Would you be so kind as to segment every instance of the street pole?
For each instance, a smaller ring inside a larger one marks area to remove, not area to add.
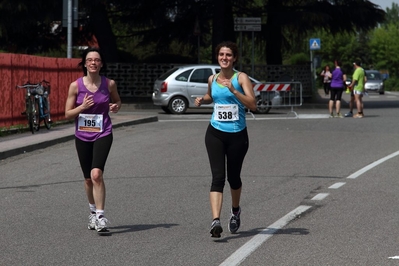
[[[254,77],[254,31],[252,31],[252,77]]]
[[[67,19],[68,17],[67,24],[67,58],[72,58],[72,0],[68,0],[68,14]]]

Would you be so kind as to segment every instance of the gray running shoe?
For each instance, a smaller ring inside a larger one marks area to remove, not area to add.
[[[93,214],[94,213],[90,214],[88,218],[89,218],[88,227],[89,230],[94,230],[95,228],[96,223],[97,219],[96,220],[96,215],[95,213]]]
[[[211,229],[210,231],[211,237],[218,238],[220,238],[223,231],[222,226],[221,228],[220,220],[214,220],[211,225]]]
[[[107,218],[103,217],[102,217],[98,219],[97,219],[95,224],[95,228],[97,231],[98,232],[107,232],[108,230],[108,224],[110,223]]]
[[[352,117],[353,115],[353,113],[351,112],[349,112],[345,114],[345,117]]]
[[[241,207],[238,212],[235,215],[232,211],[231,217],[229,221],[228,228],[231,233],[236,233],[240,226],[240,221]]]
[[[340,118],[344,118],[343,117],[341,113],[337,113],[334,117]]]

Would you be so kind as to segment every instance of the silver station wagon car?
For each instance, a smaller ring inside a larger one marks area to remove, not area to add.
[[[385,93],[384,88],[384,80],[382,76],[378,70],[365,70],[366,78],[367,76],[367,81],[365,84],[365,90],[369,92],[370,91],[378,92],[379,94],[383,94]]]
[[[201,105],[201,107],[194,106],[196,97],[201,97],[207,92],[208,86],[208,80],[209,76],[220,72],[220,66],[216,65],[186,65],[184,66],[179,66],[169,70],[158,78],[154,83],[154,88],[152,96],[153,104],[162,108],[166,113],[181,114],[185,113],[188,108],[212,108],[214,104]],[[272,105],[280,105],[281,101],[279,92],[268,92],[261,97],[260,92],[255,90],[255,94],[257,102],[257,109],[256,113],[268,113]],[[262,83],[250,77],[250,78],[253,84]]]

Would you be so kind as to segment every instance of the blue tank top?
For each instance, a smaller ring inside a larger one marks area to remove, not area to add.
[[[239,132],[246,128],[246,118],[245,107],[231,91],[226,87],[216,82],[219,73],[216,77],[212,82],[211,87],[211,95],[215,104],[212,116],[210,122],[214,128],[224,132],[233,133]],[[240,85],[238,81],[238,74],[234,73],[232,80],[232,84],[236,90],[243,94],[244,94],[244,90]]]
[[[76,99],[75,106],[80,106],[83,102],[84,97],[87,92],[87,95],[93,95],[94,105],[87,109],[75,118],[75,136],[81,140],[91,142],[108,135],[112,133],[112,125],[111,120],[109,114],[109,109],[110,95],[108,87],[108,82],[107,77],[101,76],[101,84],[97,91],[93,93],[86,88],[83,82],[83,78],[82,77],[77,80],[78,90]]]

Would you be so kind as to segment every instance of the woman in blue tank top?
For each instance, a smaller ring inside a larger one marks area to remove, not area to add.
[[[238,49],[236,44],[231,42],[223,42],[216,47],[216,57],[221,68],[221,73],[210,76],[208,80],[208,91],[204,96],[195,100],[195,105],[208,104],[214,102],[214,110],[205,137],[205,142],[210,163],[212,175],[212,182],[210,190],[210,198],[212,217],[213,219],[210,232],[211,237],[220,238],[223,231],[220,221],[220,217],[223,199],[223,191],[225,184],[227,169],[227,180],[230,186],[232,201],[232,208],[228,228],[231,233],[236,233],[240,225],[240,216],[241,212],[240,203],[241,189],[242,191],[241,170],[243,161],[247,152],[249,143],[246,125],[246,115],[245,108],[252,110],[256,110],[256,103],[252,84],[246,73],[238,72],[233,68],[238,59]]]
[[[88,198],[90,211],[88,229],[95,229],[99,232],[108,231],[108,220],[104,217],[105,194],[105,185],[103,179],[103,174],[105,165],[113,140],[111,120],[109,116],[109,112],[118,112],[121,106],[121,100],[118,93],[115,81],[100,75],[100,71],[105,64],[100,52],[97,48],[87,48],[82,55],[82,60],[79,64],[82,68],[84,76],[71,83],[69,89],[65,109],[65,117],[68,119],[75,119],[75,144],[80,164],[85,180],[85,190]]]

